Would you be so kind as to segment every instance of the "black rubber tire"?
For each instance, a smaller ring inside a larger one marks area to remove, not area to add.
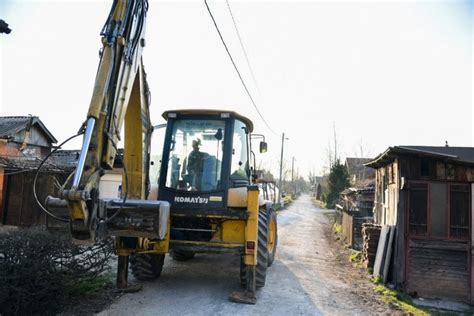
[[[162,271],[164,262],[165,254],[134,254],[130,256],[130,266],[132,273],[136,279],[143,281],[149,280],[153,280],[159,277]]]
[[[277,246],[278,244],[278,234],[277,215],[275,210],[271,209],[268,212],[268,225],[270,225],[271,221],[275,221],[275,239],[274,244],[273,251],[270,251],[270,249],[268,249],[268,259],[267,263],[269,268],[273,263],[275,258]]]
[[[195,254],[194,252],[186,251],[171,251],[171,256],[173,260],[180,261],[186,261],[191,259],[194,258]]]
[[[265,286],[266,278],[266,274],[268,263],[267,238],[268,231],[268,227],[267,223],[268,217],[267,213],[263,210],[259,210],[259,220],[257,254],[256,279],[256,287],[259,288]],[[247,284],[248,274],[248,268],[245,264],[243,255],[241,258],[240,271],[240,284],[245,288]]]

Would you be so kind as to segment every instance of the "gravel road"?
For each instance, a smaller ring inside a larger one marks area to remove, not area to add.
[[[245,305],[233,303],[228,300],[228,295],[232,292],[240,289],[238,278],[239,272],[239,257],[213,254],[202,254],[187,262],[174,262],[167,257],[162,275],[158,280],[144,284],[144,289],[138,293],[126,294],[99,315],[283,315],[326,315],[383,314],[391,312],[373,293],[372,286],[366,277],[347,263],[347,257],[342,258],[341,252],[328,231],[329,224],[323,210],[315,207],[308,195],[303,195],[288,208],[278,213],[279,241],[275,262],[268,270],[266,286],[257,292],[258,301],[256,305]]]

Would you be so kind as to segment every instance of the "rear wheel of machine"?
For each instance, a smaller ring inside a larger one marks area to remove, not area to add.
[[[256,287],[264,287],[266,280],[266,274],[268,263],[268,252],[267,248],[268,244],[267,242],[268,228],[267,215],[265,211],[259,211],[259,218],[257,254],[256,279]],[[244,256],[242,256],[240,266],[240,282],[243,287],[246,287],[248,278],[248,274],[250,269],[246,264],[245,266]]]
[[[274,261],[275,257],[278,240],[277,229],[277,216],[275,210],[271,209],[268,212],[268,236],[267,240],[268,258],[268,266],[271,266]]]
[[[186,251],[172,251],[171,254],[171,258],[172,256],[173,260],[180,261],[186,261],[191,259],[194,258],[195,254],[194,252]]]
[[[134,254],[130,256],[130,266],[133,274],[136,279],[141,280],[152,280],[157,278],[160,276],[163,266],[164,262],[165,254]]]

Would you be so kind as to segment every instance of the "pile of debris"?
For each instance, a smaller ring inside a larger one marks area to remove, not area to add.
[[[377,250],[379,240],[381,231],[381,226],[379,225],[368,223],[363,223],[362,226],[362,237],[363,241],[362,254],[362,261],[366,269],[367,268],[373,268],[374,266]]]

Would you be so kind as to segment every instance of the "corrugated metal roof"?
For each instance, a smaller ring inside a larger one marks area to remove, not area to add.
[[[55,138],[38,117],[34,116],[0,116],[0,138],[10,138],[30,126],[34,125],[38,125],[41,130],[42,130],[52,143],[57,143],[57,140]]]

